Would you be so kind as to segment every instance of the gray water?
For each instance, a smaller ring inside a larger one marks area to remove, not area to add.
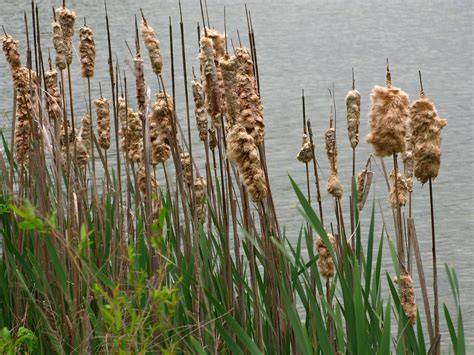
[[[346,135],[344,95],[351,85],[351,67],[355,68],[357,89],[362,93],[361,143],[357,149],[357,170],[361,169],[372,149],[365,142],[371,87],[385,84],[385,58],[389,57],[394,85],[401,87],[415,100],[419,95],[418,69],[422,69],[425,92],[436,104],[440,116],[450,121],[443,131],[443,154],[441,171],[434,184],[438,257],[440,280],[440,302],[446,302],[453,310],[453,300],[444,270],[444,263],[455,266],[459,279],[467,345],[474,349],[474,290],[472,261],[474,246],[473,232],[474,228],[473,141],[472,2],[467,0],[437,1],[362,1],[246,1],[252,13],[257,45],[262,97],[265,111],[267,160],[271,183],[281,224],[285,225],[289,236],[295,238],[301,224],[296,198],[289,183],[288,174],[305,187],[304,165],[295,160],[301,141],[301,88],[305,89],[307,100],[307,116],[312,121],[320,164],[325,177],[329,168],[323,150],[323,139],[330,111],[329,89],[334,84],[339,132],[339,170],[347,192],[350,186],[351,152]],[[182,67],[179,31],[179,13],[177,1],[125,1],[109,0],[109,12],[114,51],[123,70],[132,78],[131,59],[124,42],[134,43],[133,16],[141,6],[161,41],[165,65],[164,77],[169,86],[170,79],[169,64],[168,15],[172,22],[177,78],[177,102],[180,120],[185,126],[184,88],[182,84]],[[96,76],[93,81],[93,94],[97,97],[100,80],[105,96],[110,97],[107,66],[107,49],[104,14],[102,1],[92,0],[69,1],[78,16],[78,25],[86,15],[87,21],[94,29],[98,51],[97,55]],[[416,183],[413,196],[414,216],[425,268],[431,281],[431,237],[428,188]],[[240,30],[242,42],[248,43],[243,1],[208,1],[211,25],[223,29],[223,7],[226,7],[228,33],[236,46],[238,42],[236,29]],[[185,28],[189,78],[198,54],[196,24],[201,18],[198,0],[182,2]],[[0,0],[0,21],[12,35],[22,40],[22,50],[25,47],[22,10],[29,10],[29,1]],[[12,99],[10,75],[6,61],[0,56],[0,126],[9,136]],[[362,217],[367,220],[372,199],[382,206],[389,228],[393,232],[383,176],[375,166],[375,184]],[[59,2],[45,0],[40,3],[43,47],[52,46],[50,40],[51,5],[60,6]],[[76,58],[73,71],[75,94],[84,96],[86,86],[80,76]],[[325,196],[327,220],[332,221],[330,199]],[[157,89],[156,80],[150,74],[147,79],[152,91]],[[77,115],[84,113],[84,104],[77,100]],[[381,233],[381,216],[377,214],[377,234]],[[417,288],[418,305],[422,308],[421,293]],[[391,273],[390,260],[387,252],[386,265]],[[130,84],[129,92],[132,99],[134,88]],[[195,145],[195,156],[199,154],[199,146]],[[193,130],[193,139],[197,142],[197,134]]]

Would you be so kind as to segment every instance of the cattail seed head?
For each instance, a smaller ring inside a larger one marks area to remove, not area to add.
[[[201,83],[194,78],[192,81],[192,89],[195,106],[195,111],[196,121],[199,133],[199,137],[202,142],[207,141],[208,132],[207,134],[208,127],[208,123],[207,119],[204,105],[203,90]]]
[[[202,80],[204,84],[205,98],[206,108],[212,120],[213,126],[216,128],[220,127],[221,95],[217,73],[217,68],[216,66],[212,39],[201,35],[200,44],[201,52],[200,50],[199,59],[201,65],[202,75]]]
[[[312,148],[311,143],[309,139],[306,134],[303,134],[303,142],[300,150],[296,158],[301,162],[305,163],[309,163],[313,158]]]
[[[203,34],[207,33],[207,37],[211,39],[212,40],[212,44],[214,51],[214,55],[216,62],[218,62],[224,57],[225,53],[225,35],[219,32],[214,28],[211,28],[207,27],[205,33],[203,30]]]
[[[108,99],[101,97],[95,101],[95,105],[98,123],[98,133],[99,137],[98,138],[99,146],[103,149],[107,150],[110,146],[110,109]]]
[[[267,187],[265,177],[257,151],[254,139],[249,135],[244,127],[238,123],[229,131],[227,142],[227,152],[230,159],[235,162],[238,167],[241,177],[253,201],[260,201],[267,196]]]
[[[371,131],[366,139],[368,143],[372,144],[374,150],[374,154],[381,157],[403,152],[405,148],[406,125],[408,124],[409,114],[409,100],[408,95],[399,88],[391,87],[388,88],[375,86],[371,95],[372,105],[369,124]]]
[[[12,70],[18,69],[21,65],[19,46],[19,41],[14,39],[11,35],[7,34],[2,37],[2,47],[6,58]]]
[[[118,119],[119,117],[120,127],[119,134],[121,141],[121,146],[124,152],[128,151],[129,142],[128,144],[128,119],[127,104],[125,98],[121,97],[119,97],[118,102]]]
[[[62,98],[57,82],[57,70],[53,69],[49,70],[45,73],[45,85],[46,89],[45,94],[45,100],[50,120],[56,121],[60,121],[62,117],[63,111],[63,105]]]
[[[94,74],[94,69],[96,53],[96,48],[93,34],[92,29],[86,25],[81,27],[79,31],[80,39],[79,50],[80,54],[81,68],[82,76],[86,78],[91,78]]]
[[[336,133],[335,128],[331,127],[326,130],[325,135],[325,144],[327,157],[329,161],[330,165],[331,172],[332,172],[337,175],[337,160],[338,152],[336,142]]]
[[[238,122],[245,127],[247,131],[254,139],[257,146],[264,140],[265,128],[263,117],[263,109],[257,89],[256,82],[253,72],[253,64],[247,48],[236,48],[236,56],[240,64],[237,77],[237,89],[240,106],[240,113]]]
[[[335,266],[331,256],[328,248],[325,244],[323,240],[319,237],[316,243],[316,248],[319,254],[318,265],[320,273],[323,277],[328,278],[328,279],[334,277],[335,273]],[[334,251],[336,243],[334,236],[328,233],[328,237]]]
[[[368,171],[367,167],[357,175],[357,182],[358,194],[359,202],[358,204],[359,210],[362,210],[364,203],[363,205],[362,197],[364,193],[367,175]]]
[[[341,198],[343,194],[344,189],[339,179],[337,174],[333,173],[331,173],[328,179],[327,186],[327,190],[329,194],[336,198]]]
[[[441,156],[441,129],[447,124],[447,120],[440,118],[434,105],[433,102],[423,97],[413,103],[410,109],[410,123],[413,147],[414,167],[414,173],[418,180],[423,184],[427,182],[430,178],[436,178],[439,172]]]
[[[16,111],[15,134],[15,145],[14,147],[16,160],[19,166],[26,166],[28,162],[30,147],[31,128],[29,111],[28,106],[28,102],[25,96],[18,94],[17,95]]]
[[[66,47],[65,58],[67,64],[71,64],[73,56],[72,55],[72,38],[74,34],[74,26],[76,15],[73,11],[65,7],[61,7],[56,10],[56,15],[59,23],[61,27],[63,41]]]
[[[66,58],[73,54],[67,53],[71,50],[68,46],[64,39],[62,30],[61,25],[57,22],[53,22],[52,25],[53,45],[55,49],[56,53],[56,57],[55,62],[60,71],[66,69],[67,63]]]
[[[156,38],[155,33],[152,27],[144,20],[141,25],[141,31],[144,41],[145,45],[148,50],[152,67],[153,72],[157,75],[161,75],[163,63],[160,51],[160,41]]]
[[[351,146],[354,150],[356,148],[359,142],[359,134],[360,116],[360,112],[361,98],[360,93],[356,90],[352,90],[347,93],[346,98],[347,119],[348,133],[349,138]]]
[[[413,281],[411,277],[403,266],[400,270],[400,278],[399,283],[401,292],[401,302],[404,312],[407,317],[410,324],[413,325],[416,323],[416,318],[417,310],[415,298],[415,293],[413,283]]]
[[[207,209],[206,196],[206,191],[207,185],[205,181],[204,177],[197,177],[194,183],[195,202],[196,208],[196,216],[199,223],[204,223],[206,216]]]
[[[236,122],[239,116],[240,110],[240,105],[238,96],[236,88],[237,78],[238,62],[236,56],[224,56],[220,61],[219,65],[222,73],[224,89],[225,104],[226,114],[226,118],[229,130]]]
[[[392,171],[390,175],[391,184],[391,188],[389,194],[389,201],[392,207],[397,208],[405,205],[408,199],[408,185],[406,181],[404,176],[397,171],[397,176],[395,179],[395,171]]]
[[[208,130],[209,134],[209,148],[213,151],[217,146],[217,138],[215,129],[210,129]]]
[[[169,159],[171,152],[169,144],[169,137],[171,137],[174,111],[173,110],[173,101],[171,97],[163,92],[159,92],[156,97],[152,110],[150,122],[150,126],[152,150],[152,163],[155,164],[161,163]]]
[[[185,152],[184,152],[180,154],[180,159],[183,177],[184,177],[184,180],[188,186],[191,186],[193,182],[192,177],[192,162],[189,154]]]
[[[136,95],[138,106],[138,110],[140,114],[146,114],[147,100],[146,89],[144,71],[144,62],[139,52],[134,57],[133,61],[134,63],[134,70],[136,82]]]
[[[87,112],[82,119],[82,124],[81,129],[77,137],[76,142],[77,157],[77,161],[79,168],[84,169],[86,166],[90,156],[91,144],[92,139],[91,138],[91,117]]]
[[[133,112],[130,108],[128,111],[128,126],[126,131],[127,135],[126,135],[124,140],[126,143],[126,153],[128,161],[137,163],[141,161],[143,146],[143,139],[142,122],[140,116],[138,112]]]

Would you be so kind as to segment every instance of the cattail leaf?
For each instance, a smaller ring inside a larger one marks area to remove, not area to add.
[[[416,321],[417,331],[418,343],[420,351],[421,354],[425,354],[427,353],[426,348],[423,330],[423,326],[421,320],[418,310],[417,311],[417,317],[416,315],[417,323]]]
[[[382,336],[380,344],[380,348],[378,352],[378,354],[390,354],[391,334],[391,302],[389,298],[386,307],[385,315],[383,321],[383,329]]]

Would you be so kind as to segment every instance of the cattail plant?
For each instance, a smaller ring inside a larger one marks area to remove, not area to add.
[[[160,41],[156,38],[154,30],[148,23],[146,20],[143,20],[141,26],[141,31],[144,41],[145,45],[148,50],[153,72],[158,76],[161,75],[163,63],[160,51]]]
[[[95,105],[98,123],[98,139],[99,145],[102,149],[106,150],[110,148],[110,109],[108,100],[103,97],[98,98],[100,99],[95,100]]]
[[[195,105],[195,112],[196,122],[199,134],[199,139],[204,142],[207,141],[208,133],[208,121],[206,115],[204,103],[203,92],[203,88],[201,84],[195,77],[192,81],[192,87],[193,97]]]
[[[202,35],[200,41],[201,50],[198,58],[201,64],[202,76],[202,81],[204,85],[205,99],[206,108],[212,120],[213,127],[218,128],[220,127],[221,101],[221,94],[214,54],[213,41],[205,35]]]
[[[229,158],[235,162],[238,167],[241,177],[253,201],[258,202],[267,196],[267,187],[264,173],[258,155],[254,139],[247,133],[246,128],[239,124],[236,124],[228,135],[227,144],[228,154]]]
[[[434,300],[434,311],[435,335],[438,336],[440,332],[439,315],[439,304],[436,245],[435,224],[433,195],[432,180],[438,176],[440,166],[441,150],[441,129],[447,124],[447,120],[440,118],[435,107],[433,102],[426,98],[423,87],[421,75],[421,71],[419,72],[420,84],[420,98],[413,103],[410,108],[410,126],[413,146],[414,174],[421,183],[423,184],[429,181],[430,208],[432,239],[433,286]],[[436,350],[439,353],[439,341]]]
[[[79,51],[80,55],[81,69],[82,77],[86,78],[90,78],[94,76],[94,71],[96,52],[96,48],[93,34],[92,29],[87,25],[85,25],[80,28],[79,32],[80,38]]]
[[[240,113],[238,122],[245,127],[247,131],[254,139],[257,146],[264,140],[265,129],[263,117],[263,109],[256,85],[256,80],[253,71],[253,63],[248,49],[240,47],[236,49],[236,55],[240,65],[237,78],[237,84],[240,106]]]
[[[328,248],[322,239],[319,236],[316,243],[316,248],[318,252],[319,256],[318,263],[318,267],[321,275],[328,279],[334,277],[335,273],[335,265]],[[328,233],[328,238],[331,244],[334,250],[336,246],[336,241],[333,235]]]
[[[74,34],[74,25],[76,16],[75,12],[65,7],[61,7],[56,10],[56,16],[61,29],[61,35],[64,48],[64,53],[66,64],[71,64],[73,56],[72,53],[73,52],[72,45],[72,38]],[[53,34],[54,32],[54,23],[53,25]]]

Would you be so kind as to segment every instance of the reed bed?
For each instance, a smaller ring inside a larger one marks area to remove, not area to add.
[[[195,51],[200,63],[199,74],[187,83],[185,50],[183,56],[186,121],[177,112],[174,58],[164,63],[159,43],[167,39],[153,31],[151,16],[147,22],[143,12],[140,28],[135,16],[136,43],[132,70],[123,73],[111,56],[119,40],[111,37],[106,6],[104,28],[107,34],[110,88],[93,101],[90,87],[95,84],[96,49],[92,30],[85,22],[75,37],[75,13],[64,3],[53,12],[51,40],[55,50],[47,69],[40,65],[35,73],[31,63],[43,63],[42,50],[32,52],[28,42],[24,61],[19,40],[6,32],[2,38],[3,50],[11,71],[14,92],[11,143],[4,138],[0,159],[0,329],[0,351],[6,353],[124,353],[340,354],[391,353],[439,354],[442,346],[458,354],[465,354],[464,333],[456,271],[446,266],[457,308],[442,307],[450,337],[441,340],[437,283],[432,180],[438,176],[441,159],[441,129],[446,125],[424,93],[410,106],[408,95],[394,86],[387,66],[387,87],[374,86],[368,140],[374,151],[357,176],[354,157],[349,198],[343,199],[344,188],[338,176],[336,116],[331,116],[324,143],[314,141],[311,123],[306,117],[303,91],[303,141],[296,159],[306,164],[306,193],[290,178],[302,216],[302,228],[291,243],[279,221],[266,161],[264,112],[260,92],[256,42],[250,12],[246,9],[249,43],[229,52],[227,33],[211,26],[202,6],[203,21]],[[432,309],[411,210],[413,175],[424,184],[429,180],[435,284]],[[391,239],[384,221],[381,235],[375,235],[375,203],[368,203],[375,157],[393,157],[393,172],[387,179],[389,207],[393,208],[395,239]],[[346,97],[348,137],[354,155],[359,142],[360,110],[365,101],[354,82]],[[326,196],[321,195],[319,159],[324,148],[330,165]],[[71,70],[80,72],[88,84],[88,98],[73,90]],[[382,273],[384,248],[391,251],[393,270]],[[39,30],[38,9],[33,1],[31,19],[35,34]],[[183,126],[198,133],[198,146],[182,133]],[[151,68],[146,67],[139,47],[142,41],[150,56]],[[147,82],[157,77],[160,89],[152,97]],[[370,224],[363,236],[360,214],[370,214]],[[334,204],[334,215],[322,216],[322,204]],[[345,230],[345,209],[350,210],[351,232]],[[196,160],[192,150],[199,146],[205,159]],[[134,76],[135,94],[127,86],[127,76]],[[414,278],[410,261],[416,258],[418,278]],[[182,14],[180,24],[182,44],[186,35]],[[171,79],[163,75],[163,66],[171,66]],[[398,154],[403,156],[404,172],[398,166]],[[72,54],[76,45],[79,49],[79,64]],[[194,108],[188,103],[188,89],[192,91]],[[87,102],[85,113],[74,102]],[[41,44],[34,35],[35,48]],[[421,294],[414,287],[419,281]],[[116,154],[109,153],[115,143]],[[195,123],[189,118],[194,110]]]

